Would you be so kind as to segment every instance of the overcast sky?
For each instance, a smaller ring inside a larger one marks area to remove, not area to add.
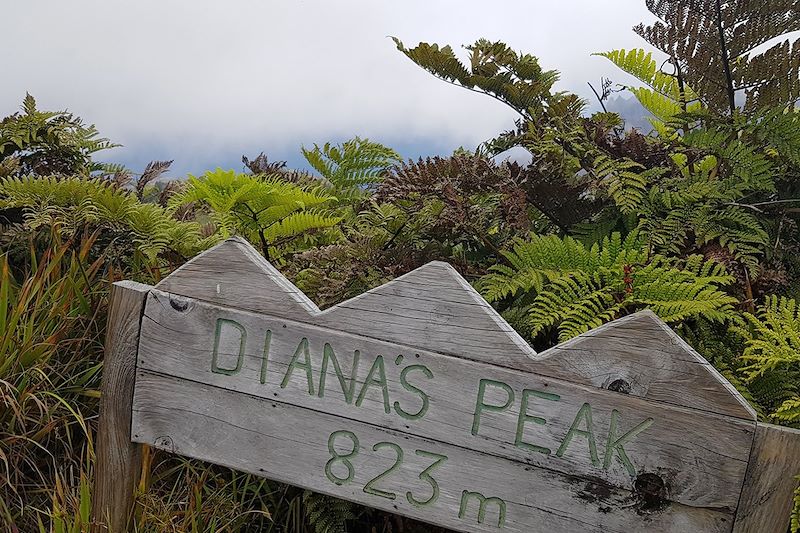
[[[607,60],[589,55],[593,52],[646,45],[630,28],[638,22],[652,20],[642,0],[223,0],[25,0],[5,2],[0,19],[0,40],[5,51],[0,89],[0,117],[18,110],[26,90],[36,97],[41,109],[69,109],[97,126],[102,134],[123,145],[104,156],[138,171],[150,159],[175,159],[172,176],[198,172],[218,166],[241,169],[241,154],[253,156],[264,150],[270,158],[301,165],[300,145],[344,140],[357,134],[392,146],[406,157],[445,154],[460,146],[471,148],[511,126],[516,115],[495,100],[447,85],[423,71],[397,51],[389,36],[397,36],[409,47],[422,41],[459,46],[483,37],[507,42],[515,49],[537,55],[544,68],[561,70],[560,88],[591,98],[587,80],[596,83],[603,74],[621,82],[629,81]]]

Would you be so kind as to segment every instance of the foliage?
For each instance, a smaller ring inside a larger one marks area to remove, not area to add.
[[[347,522],[355,518],[354,509],[354,505],[348,502],[320,494],[314,493],[306,490],[303,495],[303,502],[306,507],[306,513],[315,533],[346,533],[346,528]]]
[[[633,76],[646,85],[645,87],[627,87],[637,99],[653,116],[650,121],[659,132],[668,133],[665,124],[674,121],[683,113],[700,111],[702,107],[698,95],[685,83],[681,77],[661,71],[651,53],[641,49],[628,50],[620,49],[607,52],[594,54],[607,58],[622,70]]]
[[[153,283],[199,251],[232,234],[243,235],[322,306],[354,296],[432,260],[447,260],[469,279],[538,350],[616,318],[648,307],[671,324],[752,403],[762,419],[800,428],[800,310],[800,236],[797,203],[800,196],[800,124],[797,46],[785,39],[798,23],[796,1],[646,0],[661,21],[636,30],[669,58],[661,65],[644,48],[600,53],[640,82],[628,88],[653,115],[654,133],[625,131],[619,115],[605,111],[588,116],[579,96],[553,90],[559,73],[541,67],[536,57],[484,39],[466,47],[466,60],[459,59],[451,47],[422,43],[410,49],[395,38],[396,47],[416,64],[446,82],[494,98],[519,113],[513,127],[471,151],[405,163],[388,147],[358,137],[340,144],[324,143],[302,151],[315,173],[292,169],[263,155],[241,159],[251,174],[219,170],[164,184],[171,161],[154,161],[140,174],[93,160],[98,151],[114,146],[73,114],[42,112],[28,95],[21,110],[0,123],[0,406],[0,522],[20,531],[86,531],[92,503],[93,447],[108,282],[124,277]],[[429,527],[272,481],[148,449],[137,494],[137,531],[252,531],[314,533],[342,531],[431,531]],[[489,158],[511,147],[526,148],[530,164],[498,163]],[[799,491],[792,526],[798,528]],[[604,81],[601,104],[611,85]]]
[[[511,265],[496,264],[479,282],[480,291],[491,303],[512,297],[513,302],[508,315],[517,329],[534,337],[555,328],[561,342],[627,313],[643,308],[650,308],[665,321],[674,323],[698,316],[713,321],[725,321],[733,315],[735,299],[720,290],[733,281],[722,266],[699,256],[691,256],[684,261],[676,261],[660,255],[649,256],[644,240],[634,232],[624,239],[617,232],[588,248],[570,237],[536,236],[517,241],[503,254]]]
[[[86,126],[81,119],[65,111],[55,112],[41,111],[37,108],[35,99],[28,93],[23,101],[22,112],[14,113],[0,121],[0,177],[11,175],[30,175],[75,174],[88,175],[95,172],[113,173],[122,167],[95,162],[92,158],[97,152],[117,146],[105,138],[101,138],[93,125]]]
[[[800,97],[800,39],[791,42],[786,34],[800,30],[797,0],[775,0],[768,2],[745,0],[722,1],[718,0],[646,0],[647,7],[659,20],[648,26],[641,24],[633,29],[649,43],[666,54],[675,70],[673,76],[696,90],[701,100],[714,112],[734,114],[738,104],[738,92],[745,97],[744,106],[746,110],[794,104]],[[775,43],[762,51],[766,43]]]
[[[775,421],[800,428],[800,309],[794,299],[774,296],[766,298],[755,314],[745,313],[747,324],[734,330],[743,337],[745,344],[742,359],[745,363],[743,371],[749,382],[765,386],[760,402],[769,408],[768,416]]]
[[[354,217],[342,224],[343,240],[301,254],[288,266],[300,288],[322,305],[329,305],[351,297],[433,260],[447,260],[469,278],[475,278],[498,259],[502,245],[521,232],[545,230],[550,227],[548,220],[530,207],[526,199],[535,193],[527,188],[526,175],[519,166],[506,164],[497,165],[482,155],[459,153],[449,157],[436,157],[396,166],[379,186],[370,201],[359,207]]]
[[[175,210],[188,204],[197,204],[207,211],[214,224],[214,237],[221,239],[238,233],[260,244],[264,257],[278,260],[289,245],[296,243],[310,231],[332,227],[339,222],[339,218],[328,215],[321,206],[335,198],[317,189],[299,186],[282,180],[279,175],[267,176],[255,176],[219,169],[207,172],[201,177],[190,176],[186,188],[172,197],[170,201],[171,209]]]
[[[88,257],[93,243],[90,237],[74,248],[68,243],[55,243],[42,253],[30,246],[30,267],[21,275],[15,275],[7,253],[0,257],[0,402],[4,407],[0,412],[0,456],[2,463],[0,490],[0,523],[33,523],[53,483],[74,468],[80,469],[82,451],[90,452],[92,447],[88,417],[96,411],[104,320],[103,283],[98,277],[103,259],[90,261]]]
[[[504,43],[481,40],[464,48],[469,52],[469,63],[465,64],[458,59],[450,46],[441,47],[424,43],[410,49],[406,48],[401,41],[395,39],[398,49],[418,65],[438,78],[469,90],[488,95],[514,109],[521,117],[514,129],[486,142],[485,147],[493,155],[515,146],[524,146],[532,156],[532,162],[526,169],[525,183],[529,189],[528,198],[538,209],[563,231],[573,224],[585,220],[597,212],[597,205],[587,193],[586,183],[578,177],[581,172],[590,172],[594,160],[599,154],[589,138],[600,130],[613,129],[617,122],[607,125],[603,123],[609,116],[588,121],[580,116],[586,104],[575,94],[552,91],[553,84],[559,79],[555,70],[543,70],[534,56],[515,52]]]
[[[17,241],[24,240],[27,233],[49,232],[51,228],[57,228],[59,233],[66,238],[75,238],[87,233],[96,233],[96,251],[102,249],[111,264],[141,265],[154,263],[157,259],[170,260],[192,257],[202,246],[199,224],[175,220],[163,207],[156,204],[143,203],[130,191],[115,186],[112,182],[98,178],[25,176],[17,178],[12,177],[0,179],[0,209],[22,209],[23,221],[17,232],[9,234]]]
[[[558,77],[558,71],[542,69],[537,58],[529,54],[518,53],[502,42],[493,42],[483,39],[464,47],[469,53],[469,67],[461,62],[455,55],[450,46],[440,47],[436,44],[420,43],[416,48],[407,49],[399,39],[393,38],[399,50],[415,63],[440,79],[467,89],[489,95],[507,105],[528,119],[534,119],[541,111],[544,106],[555,104],[577,104],[578,100],[576,96],[558,93],[554,95],[550,92]]]
[[[381,180],[390,166],[400,161],[400,156],[393,150],[381,144],[357,137],[338,145],[327,143],[320,147],[316,143],[312,149],[302,148],[303,154],[308,162],[321,176],[324,184],[331,194],[339,199],[351,199],[363,196]]]

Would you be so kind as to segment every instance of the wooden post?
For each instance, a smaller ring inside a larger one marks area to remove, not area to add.
[[[141,321],[146,295],[152,287],[131,281],[114,282],[111,293],[107,328],[97,444],[92,525],[92,533],[120,533],[126,531],[129,525],[135,488],[141,470],[141,446],[131,442],[132,403],[134,388],[136,363]]]
[[[795,475],[800,474],[800,430],[759,423],[756,433],[741,497],[739,503],[733,533],[785,532],[793,502],[792,496],[797,483]]]

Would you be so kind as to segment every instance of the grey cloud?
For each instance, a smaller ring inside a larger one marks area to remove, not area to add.
[[[413,144],[435,139],[440,145],[473,146],[509,126],[515,114],[491,99],[450,87],[425,73],[396,51],[388,35],[396,35],[409,45],[422,41],[461,45],[481,37],[504,40],[515,48],[539,55],[544,66],[562,71],[561,89],[574,91],[589,99],[587,83],[605,75],[626,81],[607,60],[590,56],[591,52],[643,44],[629,28],[639,21],[650,19],[643,0],[482,1],[464,0],[285,0],[177,1],[31,0],[6,4],[0,24],[0,35],[5,44],[4,81],[0,86],[0,116],[15,111],[26,91],[33,93],[44,108],[68,108],[98,125],[102,133],[127,146],[120,154],[125,158],[145,147],[157,146],[160,158],[174,148],[180,168],[191,168],[189,159],[205,154],[242,152],[253,145],[278,155],[297,152],[299,145],[360,135],[386,141],[399,140]]]

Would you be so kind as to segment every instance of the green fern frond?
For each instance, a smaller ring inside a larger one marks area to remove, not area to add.
[[[702,108],[698,96],[688,85],[679,81],[678,77],[661,71],[651,53],[643,49],[619,50],[592,54],[598,56],[605,57],[622,70],[638,79],[645,87],[626,87],[637,99],[655,118],[651,120],[655,128],[664,139],[672,136],[676,128],[668,125],[683,113],[696,111]]]
[[[421,43],[410,49],[406,48],[400,40],[393,37],[396,47],[416,64],[440,79],[468,89],[490,95],[514,109],[526,118],[532,117],[531,109],[541,107],[542,101],[549,100],[549,106],[568,106],[556,112],[571,112],[583,107],[583,102],[573,95],[563,95],[560,99],[549,93],[559,76],[557,71],[542,69],[537,58],[529,54],[517,53],[506,44],[501,42],[494,42],[483,39],[464,47],[469,53],[469,64],[464,64],[458,59],[450,46],[440,47],[435,44]]]
[[[645,167],[629,159],[621,160],[616,160],[602,154],[594,160],[595,173],[600,180],[601,185],[605,187],[619,209],[625,215],[636,212],[641,206],[647,191],[649,171],[645,171]]]
[[[289,245],[289,241],[310,246],[313,242],[303,240],[310,231],[333,227],[340,221],[340,217],[333,216],[324,209],[324,205],[336,199],[318,187],[304,187],[282,180],[279,175],[267,176],[245,174],[219,169],[205,173],[202,177],[190,176],[185,188],[170,198],[169,207],[172,211],[190,204],[196,204],[207,210],[219,239],[238,233],[260,246],[266,257],[272,254],[271,259],[279,259],[281,255],[298,249]]]
[[[643,235],[634,232],[623,239],[618,232],[589,247],[571,237],[535,236],[514,242],[512,249],[502,252],[509,264],[490,267],[490,272],[478,281],[477,288],[491,303],[511,300],[511,310],[504,310],[504,316],[513,315],[516,324],[521,324],[526,333],[533,338],[554,328],[558,331],[559,340],[563,341],[629,312],[648,307],[668,322],[677,323],[690,318],[702,318],[714,322],[724,322],[734,316],[737,300],[720,290],[734,281],[721,265],[694,255],[683,262],[657,255],[650,256]]]
[[[784,297],[768,296],[758,308],[756,314],[745,313],[746,323],[732,329],[745,340],[745,347],[740,359],[745,363],[742,370],[759,402],[769,408],[769,414],[775,421],[794,426],[800,425],[800,307],[795,300]]]
[[[775,411],[774,416],[777,419],[785,423],[793,423],[800,422],[800,395],[783,402],[779,408]]]
[[[313,528],[314,533],[346,533],[347,522],[356,518],[355,505],[343,500],[310,491],[304,491],[303,496],[303,502],[306,519]]]
[[[32,231],[47,227],[56,227],[68,234],[77,234],[84,231],[97,229],[125,236],[115,240],[132,244],[134,249],[152,261],[165,251],[177,251],[187,257],[195,254],[201,249],[199,241],[199,228],[197,224],[175,220],[168,211],[158,205],[141,203],[133,193],[115,186],[106,180],[77,177],[27,177],[0,179],[0,207],[13,207],[22,208],[25,214],[25,226]]]
[[[381,181],[388,168],[401,160],[399,154],[390,148],[378,143],[356,137],[337,146],[327,142],[321,147],[315,144],[312,149],[302,148],[302,152],[309,164],[318,172],[328,185],[334,195],[340,198],[350,198],[362,196],[368,188]]]

